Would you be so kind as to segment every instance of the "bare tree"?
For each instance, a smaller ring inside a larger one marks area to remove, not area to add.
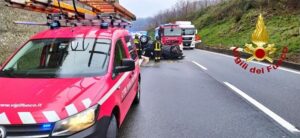
[[[177,20],[188,20],[189,15],[190,15],[195,12],[197,12],[206,8],[211,5],[218,4],[219,2],[223,2],[227,0],[193,0],[195,1],[187,0],[178,0],[177,3],[170,8],[163,11],[161,11],[153,17],[150,23],[149,28],[153,28],[159,25],[160,24],[171,22],[173,22]]]

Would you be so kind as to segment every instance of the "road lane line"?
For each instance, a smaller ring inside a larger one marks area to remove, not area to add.
[[[278,68],[278,69],[289,72],[300,75],[300,72],[295,70],[292,70],[287,68],[281,67]],[[257,64],[258,64],[266,66],[270,66],[270,64],[253,61]]]
[[[194,61],[192,61],[193,63],[204,70],[207,70],[207,68],[198,63]]]
[[[300,75],[300,72],[295,70],[283,67],[279,67],[278,69],[292,73]],[[204,50],[198,50],[201,51],[209,53],[212,53],[213,54],[222,56],[235,59],[235,57],[229,55],[218,53],[213,52]],[[264,63],[255,61],[252,61],[252,63],[258,64],[266,66],[270,66],[271,64]],[[243,59],[245,60],[245,58],[240,58]]]
[[[224,82],[225,86],[226,85],[236,93],[241,96],[246,100],[252,104],[260,110],[266,114],[283,127],[289,131],[293,133],[299,133],[300,131],[293,125],[269,109],[245,93],[233,85],[227,82]]]

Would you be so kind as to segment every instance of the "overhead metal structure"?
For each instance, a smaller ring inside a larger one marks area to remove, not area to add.
[[[87,19],[85,18],[91,16],[96,16],[100,14],[109,14],[111,13],[119,15],[122,18],[129,21],[133,21],[136,20],[136,16],[118,3],[114,0],[61,0],[5,0],[8,4],[8,6],[21,9],[38,12],[49,14],[64,12],[65,13],[70,17],[73,15],[78,15],[76,14],[85,15],[83,16],[79,16],[79,18]]]

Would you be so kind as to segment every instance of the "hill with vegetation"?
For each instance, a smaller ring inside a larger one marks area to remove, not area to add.
[[[258,15],[261,13],[263,14],[269,35],[269,43],[275,43],[277,48],[280,49],[277,52],[277,56],[279,55],[280,51],[283,46],[288,46],[289,50],[288,59],[289,61],[300,62],[300,13],[299,4],[298,0],[293,2],[282,1],[278,0],[267,1],[241,0],[231,0],[214,6],[208,7],[207,9],[195,14],[190,17],[194,23],[197,27],[204,43],[209,46],[213,46],[217,47],[226,48],[233,46],[243,47],[245,43],[251,43],[251,35],[255,29],[255,27]]]
[[[189,11],[186,15],[180,16],[174,16],[171,9],[169,9],[162,13],[155,16],[156,17],[165,16],[165,20],[159,20],[159,22],[172,22],[178,20],[191,20],[196,26],[200,35],[201,35],[204,45],[214,47],[227,49],[230,47],[235,46],[244,47],[245,43],[251,43],[251,35],[255,29],[256,22],[259,14],[263,14],[269,35],[269,43],[275,43],[278,49],[276,56],[278,57],[280,51],[283,46],[289,46],[288,60],[300,63],[300,0],[220,0],[218,1],[214,1],[212,4],[204,6],[196,10]],[[155,18],[152,24],[154,24],[160,18]],[[153,28],[150,24],[150,31]],[[178,2],[185,3],[182,0]],[[188,7],[185,9],[192,9]],[[167,16],[172,14],[173,16]],[[210,2],[212,1],[206,0]]]

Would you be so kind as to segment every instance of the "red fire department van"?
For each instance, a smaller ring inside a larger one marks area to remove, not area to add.
[[[0,68],[0,138],[19,138],[69,137],[80,138],[87,137],[98,138],[105,137],[112,138],[116,137],[118,128],[123,122],[128,111],[133,103],[138,104],[140,99],[140,84],[141,78],[138,57],[129,32],[125,29],[136,17],[117,2],[106,1],[102,0],[94,1],[73,0],[73,5],[57,0],[46,1],[44,0],[6,0],[8,6],[47,14],[47,23],[17,22],[17,23],[33,25],[48,25],[50,29],[39,33],[34,36],[12,55]],[[80,3],[84,5],[81,6],[75,3]],[[106,6],[106,10],[102,9]]]
[[[139,104],[140,96],[140,85],[141,77],[136,50],[133,46],[132,38],[127,30],[118,28],[110,28],[104,29],[94,26],[79,27],[63,27],[44,31],[35,35],[27,42],[10,58],[2,65],[0,73],[0,124],[1,138],[6,137],[28,137],[32,138],[45,137],[115,137],[117,133],[117,129],[122,123],[133,102]]]

